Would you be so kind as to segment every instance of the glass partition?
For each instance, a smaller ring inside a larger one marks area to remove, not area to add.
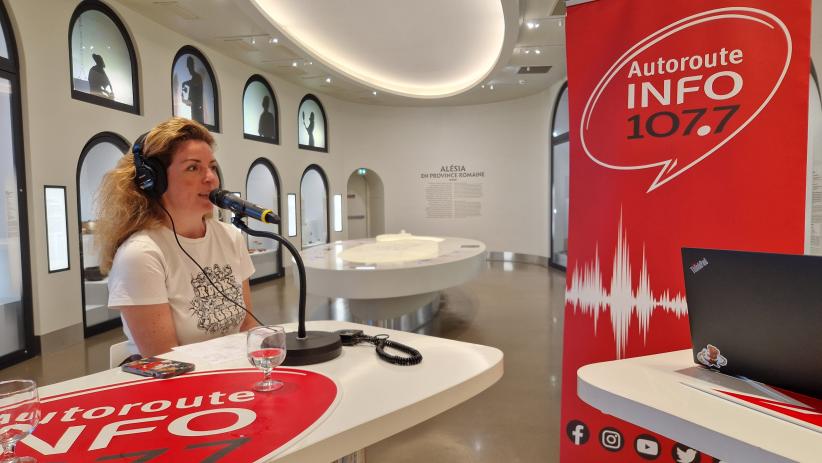
[[[251,202],[270,209],[280,217],[279,179],[274,166],[267,159],[261,158],[253,163],[248,174],[246,184],[246,197]],[[251,255],[256,271],[252,277],[252,282],[260,281],[283,275],[280,244],[274,239],[257,237],[248,235],[248,250]],[[281,228],[280,224],[266,224],[252,219],[248,224],[250,228],[280,234]]]
[[[329,242],[328,217],[328,188],[325,174],[319,166],[311,165],[305,171],[302,178],[300,194],[301,198],[301,208],[300,212],[301,222],[302,246],[304,248]]]
[[[120,159],[130,148],[129,144],[121,137],[113,133],[105,132],[94,136],[86,145],[81,153],[78,164],[77,185],[80,238],[81,273],[82,283],[84,328],[87,337],[120,324],[119,311],[109,309],[107,305],[108,297],[107,279],[100,273],[98,251],[94,242],[96,218],[96,195],[104,175],[115,166]]]
[[[0,1],[0,193],[0,291],[0,368],[30,357],[39,353],[39,344],[33,333],[32,297],[31,293],[28,230],[24,160],[22,145],[23,122],[20,100],[20,83],[17,65],[15,39],[5,9],[4,2]]]
[[[0,73],[0,173],[0,185],[3,195],[0,205],[0,358],[25,348],[23,300],[23,271],[21,249],[21,236],[19,211],[18,180],[16,176],[15,161],[14,130],[12,126],[13,112],[11,99],[13,94],[12,82]]]
[[[6,33],[4,21],[0,21],[0,58],[9,59],[9,52],[7,42],[5,36]],[[0,13],[1,16],[4,13]]]
[[[550,262],[554,265],[565,269],[567,264],[569,203],[569,124],[567,86],[567,82],[560,90],[554,112],[552,133],[551,182],[551,255]]]

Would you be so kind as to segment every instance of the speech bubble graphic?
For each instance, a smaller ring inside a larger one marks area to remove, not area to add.
[[[292,444],[329,415],[339,396],[339,388],[333,380],[319,373],[297,369],[277,368],[271,375],[285,383],[284,387],[273,393],[252,392],[251,386],[262,378],[262,373],[255,369],[242,369],[196,372],[164,380],[144,379],[94,388],[41,399],[41,421],[34,433],[21,440],[17,448],[18,455],[35,456],[40,463],[153,461],[240,462],[266,461]],[[16,417],[0,410],[0,430],[19,423]]]
[[[634,171],[657,168],[658,173],[646,191],[648,193],[671,181],[718,151],[750,124],[767,106],[781,86],[791,61],[792,42],[789,31],[780,19],[767,11],[754,8],[732,7],[706,11],[678,20],[648,35],[624,52],[605,73],[589,96],[580,121],[580,137],[583,150],[590,159],[600,166],[617,171]]]

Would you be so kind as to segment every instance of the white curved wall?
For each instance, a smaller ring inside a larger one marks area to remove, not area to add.
[[[419,234],[461,236],[483,240],[490,250],[511,251],[548,256],[548,205],[550,117],[555,89],[515,101],[467,107],[410,108],[369,106],[345,102],[317,93],[326,111],[331,137],[329,154],[297,149],[297,106],[308,91],[216,52],[155,23],[113,0],[107,1],[131,32],[139,61],[142,115],[130,114],[71,99],[67,40],[69,18],[80,0],[50,0],[48,8],[29,0],[4,0],[14,27],[20,54],[25,158],[35,320],[35,334],[41,335],[82,324],[78,229],[69,225],[71,270],[48,274],[42,191],[45,184],[67,186],[69,224],[77,223],[76,165],[83,147],[93,135],[104,130],[114,132],[130,140],[171,115],[170,75],[173,57],[182,45],[194,45],[206,55],[216,75],[219,89],[221,133],[215,134],[225,189],[244,192],[247,172],[254,160],[264,155],[276,166],[281,178],[281,195],[299,192],[301,175],[309,164],[321,165],[329,180],[329,195],[345,194],[349,174],[359,166],[374,169],[385,185],[385,231],[390,233],[402,229]],[[426,201],[420,173],[439,171],[443,165],[461,165],[468,170],[484,172],[481,216],[462,219],[429,219],[425,213]],[[274,145],[243,139],[242,96],[246,80],[254,73],[262,74],[273,86],[279,106],[281,145]],[[331,241],[347,238],[344,232],[331,232]],[[299,247],[300,235],[290,239]]]

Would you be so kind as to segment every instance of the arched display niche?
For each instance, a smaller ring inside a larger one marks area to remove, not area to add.
[[[549,203],[551,207],[550,214],[550,242],[551,256],[549,262],[551,266],[564,270],[567,266],[569,184],[569,121],[567,81],[561,88],[557,96],[553,113],[551,139],[551,183]]]
[[[301,236],[302,248],[305,248],[329,242],[330,237],[328,213],[329,209],[328,202],[329,194],[327,177],[321,167],[313,163],[307,167],[303,173],[300,184],[300,204]]]
[[[266,207],[270,207],[274,213],[281,217],[280,194],[280,180],[275,167],[268,159],[259,158],[252,163],[246,178],[246,197],[248,201]],[[279,243],[272,239],[247,236],[248,247],[256,270],[251,279],[252,284],[283,276],[282,249]],[[248,223],[251,229],[273,232],[281,235],[281,224],[265,224],[251,219]]]
[[[364,168],[359,168],[350,175],[347,184],[347,221],[348,239],[372,238],[385,232],[385,223],[384,188],[383,183],[378,174],[372,170]]]
[[[298,148],[328,153],[329,132],[327,116],[323,106],[317,97],[311,94],[306,94],[301,101],[298,110]]]
[[[243,93],[243,138],[274,144],[279,144],[279,110],[276,97],[272,88],[266,79],[256,74],[250,77],[246,83]]]
[[[130,148],[130,144],[120,135],[110,132],[103,132],[94,136],[86,143],[79,157],[76,176],[77,186],[78,233],[80,250],[82,309],[84,328],[84,335],[88,337],[122,325],[119,310],[112,310],[107,306],[108,296],[107,279],[102,276],[99,269],[99,256],[94,241],[94,234],[96,219],[96,195],[105,174],[115,167],[117,163]]]
[[[195,47],[186,45],[179,50],[173,59],[171,80],[172,100],[172,115],[196,120],[213,132],[219,132],[219,91],[214,71],[205,56]]]
[[[139,96],[138,67],[135,49],[128,31],[123,23],[112,9],[99,0],[84,0],[77,7],[71,17],[69,27],[69,50],[71,73],[71,96],[75,99],[135,114],[140,114]]]
[[[20,93],[19,64],[16,42],[4,3],[0,1],[0,172],[5,173],[0,178],[0,187],[5,194],[0,204],[0,312],[5,314],[4,322],[0,324],[0,369],[36,355],[40,352],[39,340],[34,334],[27,206],[27,188],[25,182],[25,159],[23,153],[23,124]]]

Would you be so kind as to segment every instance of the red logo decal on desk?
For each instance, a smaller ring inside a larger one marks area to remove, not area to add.
[[[755,396],[718,389],[714,390],[733,401],[749,407],[753,405],[759,410],[776,417],[822,433],[822,400],[814,399],[810,397],[782,390],[779,391],[787,396],[786,400],[796,399],[790,402]]]
[[[39,462],[142,461],[251,462],[275,455],[297,440],[329,414],[339,394],[338,386],[329,378],[314,372],[279,367],[272,375],[286,384],[282,389],[271,393],[253,392],[250,387],[262,377],[259,370],[246,369],[200,372],[163,380],[149,379],[111,385],[42,399],[40,425],[18,445],[18,454],[35,456]],[[0,411],[0,427],[13,426],[17,417],[4,415]]]

